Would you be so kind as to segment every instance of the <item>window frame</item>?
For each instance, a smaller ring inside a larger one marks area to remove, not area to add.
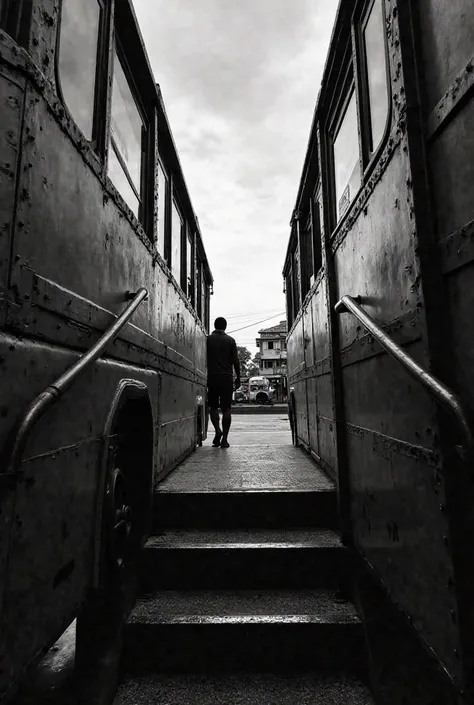
[[[196,261],[196,305],[195,309],[198,317],[201,321],[202,311],[202,261],[198,254]]]
[[[94,92],[92,108],[92,122],[91,139],[87,138],[78,124],[66,101],[63,91],[59,63],[61,52],[61,40],[64,0],[61,1],[60,14],[55,46],[55,74],[56,88],[62,105],[74,125],[89,145],[96,158],[103,162],[107,149],[107,130],[109,121],[108,112],[108,90],[109,76],[113,74],[111,54],[111,38],[113,30],[111,26],[111,0],[96,0],[100,10],[96,57],[96,62],[94,78]]]
[[[185,293],[182,286],[183,270],[183,235],[186,226],[186,222],[177,192],[174,186],[171,195],[170,222],[170,247],[169,254],[170,256],[168,265],[173,277],[181,290]],[[174,205],[180,219],[180,230],[179,241],[180,245],[179,270],[179,274],[178,279],[173,271],[174,264],[173,261],[173,218],[172,214],[173,210],[173,205]]]
[[[192,306],[194,307],[195,299],[195,262],[194,264],[195,256],[195,241],[196,237],[189,225],[187,223],[186,228],[185,243],[186,241],[186,264],[185,268],[186,276],[186,295]],[[190,250],[190,271],[188,271],[188,246]],[[190,280],[188,281],[188,275]]]
[[[365,128],[361,130],[364,167],[364,179],[378,157],[387,136],[387,131],[391,116],[391,88],[388,51],[386,33],[383,33],[385,68],[385,75],[387,91],[387,114],[382,136],[377,146],[371,151],[370,146],[372,138],[371,109],[366,49],[364,39],[364,32],[375,4],[380,1],[382,14],[385,20],[385,0],[370,0],[363,6],[359,6],[359,11],[354,14],[353,21],[352,41],[357,62],[357,79],[359,84],[360,102],[360,112],[363,117]],[[382,28],[386,24],[382,22]]]
[[[110,55],[110,97],[108,115],[109,115],[106,138],[107,146],[107,165],[108,163],[108,151],[111,145],[126,177],[139,202],[138,216],[135,216],[147,235],[151,240],[153,236],[150,226],[150,207],[149,190],[147,186],[150,169],[152,146],[154,142],[154,135],[153,122],[147,112],[133,76],[133,71],[127,58],[120,36],[120,30],[114,24],[113,37]],[[112,114],[112,96],[115,65],[115,55],[119,61],[133,99],[142,122],[141,137],[140,190],[140,194],[138,194],[132,178],[117,148],[113,147],[113,139],[110,126]],[[128,207],[130,207],[111,179],[110,179],[115,188]]]
[[[21,46],[26,47],[28,43],[31,27],[33,4],[32,0],[4,0],[0,7],[0,28],[15,42]]]
[[[351,17],[346,49],[341,64],[341,69],[336,79],[335,97],[327,109],[326,129],[324,131],[330,177],[329,181],[331,237],[338,231],[350,212],[360,193],[366,184],[375,165],[387,141],[391,122],[392,108],[389,57],[386,33],[382,22],[388,107],[386,121],[383,133],[379,143],[373,152],[369,154],[371,128],[370,117],[370,106],[367,65],[364,48],[363,32],[375,3],[379,0],[360,0]],[[355,95],[359,150],[360,187],[339,219],[337,215],[334,144],[352,95],[353,90]],[[385,1],[381,0],[383,14],[385,18]]]
[[[170,215],[171,193],[171,177],[166,168],[164,162],[159,153],[156,162],[156,170],[157,208],[157,212],[158,216],[157,220],[156,241],[155,245],[156,249],[169,268],[170,258]],[[164,212],[164,227],[163,248],[163,252],[160,252],[159,247],[159,224],[160,220],[159,197],[159,181],[158,172],[161,167],[165,181]]]

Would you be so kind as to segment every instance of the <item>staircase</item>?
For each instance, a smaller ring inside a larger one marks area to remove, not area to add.
[[[304,452],[289,446],[268,446],[264,456],[258,447],[223,450],[203,447],[160,485],[155,497],[154,531],[145,548],[141,570],[141,595],[125,626],[121,682],[113,705],[186,705],[287,705],[367,705],[373,702],[365,679],[365,649],[362,625],[352,603],[343,598],[350,585],[350,558],[337,533],[336,489]],[[249,479],[251,470],[261,480],[252,483]]]

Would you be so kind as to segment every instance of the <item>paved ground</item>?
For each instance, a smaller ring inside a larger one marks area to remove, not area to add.
[[[210,426],[208,437],[203,446],[189,457],[159,485],[159,492],[178,492],[186,490],[190,492],[288,490],[292,491],[319,490],[333,489],[333,484],[305,452],[292,446],[289,422],[287,416],[254,414],[233,417],[229,439],[230,449],[212,448],[213,433]]]

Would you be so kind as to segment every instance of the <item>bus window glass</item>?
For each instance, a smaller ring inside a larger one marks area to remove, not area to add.
[[[202,321],[202,265],[199,259],[197,262],[196,271],[197,290],[196,297],[196,310],[199,317]]]
[[[293,261],[292,265],[293,275],[293,313],[295,319],[301,306],[301,293],[300,270],[300,256],[299,249],[297,246],[293,254]]]
[[[135,215],[139,217],[141,186],[142,138],[143,123],[118,56],[115,51],[114,56],[114,72],[112,92],[111,121],[109,159],[109,176]]]
[[[361,183],[357,114],[355,91],[352,92],[334,142],[334,159],[337,217],[337,221],[343,216],[357,192]]]
[[[314,267],[314,276],[316,277],[322,265],[321,231],[322,204],[320,188],[318,188],[316,195],[312,204],[311,218],[312,222],[313,257]]]
[[[62,96],[68,109],[77,125],[88,141],[93,139],[93,134],[96,75],[99,31],[101,19],[101,7],[98,0],[63,0],[62,6],[58,68]]]
[[[371,142],[370,149],[373,154],[383,137],[388,113],[388,92],[386,68],[386,59],[382,0],[375,0],[363,33],[366,64],[370,111]]]
[[[192,301],[193,298],[192,293],[192,239],[189,230],[187,231],[186,250],[186,262],[187,260],[186,269],[187,293],[188,298]]]
[[[160,163],[158,163],[158,223],[157,244],[158,252],[165,258],[165,244],[166,222],[167,185],[168,183],[165,173]]]
[[[171,267],[172,273],[178,285],[181,285],[181,248],[182,226],[182,220],[176,204],[173,199],[172,208],[172,217],[171,232],[172,240],[171,263]]]
[[[205,279],[204,271],[204,267],[201,267],[201,320],[205,327],[206,325],[206,301],[207,287]]]
[[[293,305],[292,282],[292,271],[291,266],[286,277],[285,285],[286,291],[286,302],[288,322],[288,328],[290,329],[293,323]]]
[[[313,227],[311,213],[306,221],[306,224],[304,230],[305,254],[307,283],[307,287],[311,287],[314,280],[314,264],[313,241],[312,233]]]

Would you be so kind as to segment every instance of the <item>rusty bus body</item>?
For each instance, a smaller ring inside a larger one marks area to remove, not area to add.
[[[205,438],[203,406],[205,387],[205,341],[209,323],[209,299],[212,277],[159,90],[153,77],[130,0],[0,0],[0,443],[3,453],[0,479],[0,694],[8,692],[29,664],[54,641],[83,608],[91,589],[101,590],[106,572],[102,561],[109,541],[114,541],[113,524],[104,529],[105,517],[115,510],[111,472],[120,466],[131,498],[132,533],[139,544],[147,530],[152,486]],[[9,445],[28,404],[94,344],[140,287],[148,288],[148,296],[102,359],[89,367],[78,381],[35,426],[19,467],[9,473]]]
[[[290,414],[296,442],[309,450],[338,482],[341,515],[346,543],[352,545],[377,584],[386,591],[402,630],[414,630],[435,665],[433,671],[447,678],[453,703],[461,691],[472,693],[472,675],[474,671],[472,457],[467,448],[459,454],[460,432],[449,416],[402,366],[384,351],[351,313],[336,313],[335,306],[344,295],[359,297],[360,306],[415,360],[460,395],[467,410],[474,407],[474,321],[473,312],[474,212],[474,57],[474,5],[468,0],[364,0],[340,3],[315,111],[294,213],[284,269],[289,324],[288,345],[288,382],[292,390]],[[367,631],[372,660],[378,667],[388,640],[377,640]],[[381,693],[383,677],[380,667],[373,691]],[[368,623],[375,628],[374,607],[369,605]],[[397,654],[405,666],[408,651]],[[421,696],[405,702],[426,702]]]

